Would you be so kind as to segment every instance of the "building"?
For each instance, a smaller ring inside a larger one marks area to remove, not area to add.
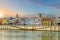
[[[21,26],[26,25],[25,20],[27,18],[24,17],[20,19],[20,25],[23,25]]]
[[[0,25],[2,25],[2,19],[0,19]]]
[[[7,22],[6,18],[3,18],[2,21],[2,25],[6,25]]]
[[[9,25],[13,25],[15,22],[15,18],[11,17],[9,17],[5,20],[7,20],[6,24]]]
[[[42,15],[41,14],[37,14],[39,15],[36,15],[32,17],[27,17],[25,20],[25,24],[30,26],[34,26],[32,25],[37,26],[41,26],[41,19]]]
[[[57,17],[57,25],[60,26],[60,17]]]
[[[51,26],[51,19],[46,17],[47,18],[43,18],[41,19],[42,21],[42,26]]]
[[[42,19],[42,26],[56,26],[56,18],[44,17]]]
[[[19,24],[20,20],[19,22],[19,16],[20,15],[16,14],[16,25],[20,25],[20,22]]]
[[[16,14],[16,25],[22,25],[20,26],[25,25],[25,17],[20,17],[18,16],[20,15]]]
[[[56,17],[52,17],[54,18],[51,18],[51,26],[57,26],[57,22]]]
[[[31,26],[35,24],[32,23],[35,21],[31,18],[25,18],[25,23],[27,26]]]

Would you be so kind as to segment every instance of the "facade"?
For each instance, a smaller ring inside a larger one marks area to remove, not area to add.
[[[26,17],[20,18],[18,15],[18,13],[15,18],[11,17],[0,19],[0,25],[3,24],[4,25],[5,24],[10,25],[8,24],[15,25],[19,25],[23,26],[21,25],[33,26],[56,26],[57,25],[57,21],[55,17],[43,17],[41,16],[43,15],[39,14],[36,16],[30,17]],[[58,24],[59,24],[59,23],[58,22]]]
[[[20,24],[21,26],[26,25],[25,22],[25,18],[21,18],[20,20]]]
[[[42,19],[42,26],[56,26],[56,18],[52,18],[47,17],[43,18]]]
[[[42,26],[51,26],[51,19],[46,17],[47,18],[42,18]]]
[[[20,26],[25,25],[25,18],[23,17],[24,18],[20,17],[18,16],[20,15],[16,14],[16,20],[15,18],[16,22],[15,20],[16,25],[22,25]]]
[[[3,18],[2,21],[2,25],[6,25],[7,20],[5,19],[7,18]]]
[[[9,25],[13,25],[15,22],[15,18],[11,17],[10,17],[5,20],[7,20],[6,24]]]
[[[32,17],[27,17],[25,20],[25,24],[31,26],[41,26],[41,19],[42,15],[40,14],[37,15]]]
[[[57,26],[57,21],[55,17],[53,18],[51,18],[51,25],[53,26]]]
[[[19,25],[19,17],[17,13],[16,16],[16,25]]]
[[[28,26],[33,26],[34,24],[34,20],[30,18],[26,18],[25,20],[25,24]]]
[[[2,25],[2,19],[0,19],[0,25]]]
[[[57,17],[57,25],[60,26],[60,17]]]

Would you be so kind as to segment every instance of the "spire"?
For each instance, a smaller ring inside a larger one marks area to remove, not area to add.
[[[16,16],[16,25],[19,25],[19,17],[17,13]]]
[[[17,19],[19,17],[17,13],[16,16]]]
[[[42,14],[41,13],[37,14],[40,16],[38,17],[42,17]]]

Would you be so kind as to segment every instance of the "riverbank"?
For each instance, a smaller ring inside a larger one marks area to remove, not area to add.
[[[58,26],[53,27],[55,26],[14,26],[4,25],[0,25],[0,30],[16,30],[21,31],[19,30],[24,30],[29,31],[27,30],[34,31],[32,30],[39,31],[46,31],[44,30],[48,31],[46,30],[50,31],[60,31],[59,28],[60,30],[60,27]]]

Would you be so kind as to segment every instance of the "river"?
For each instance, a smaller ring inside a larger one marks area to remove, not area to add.
[[[26,31],[22,30],[17,31],[7,30],[0,30],[0,40],[60,40],[59,37],[60,39],[60,34],[59,36],[60,32],[54,31],[37,31],[25,30]]]

